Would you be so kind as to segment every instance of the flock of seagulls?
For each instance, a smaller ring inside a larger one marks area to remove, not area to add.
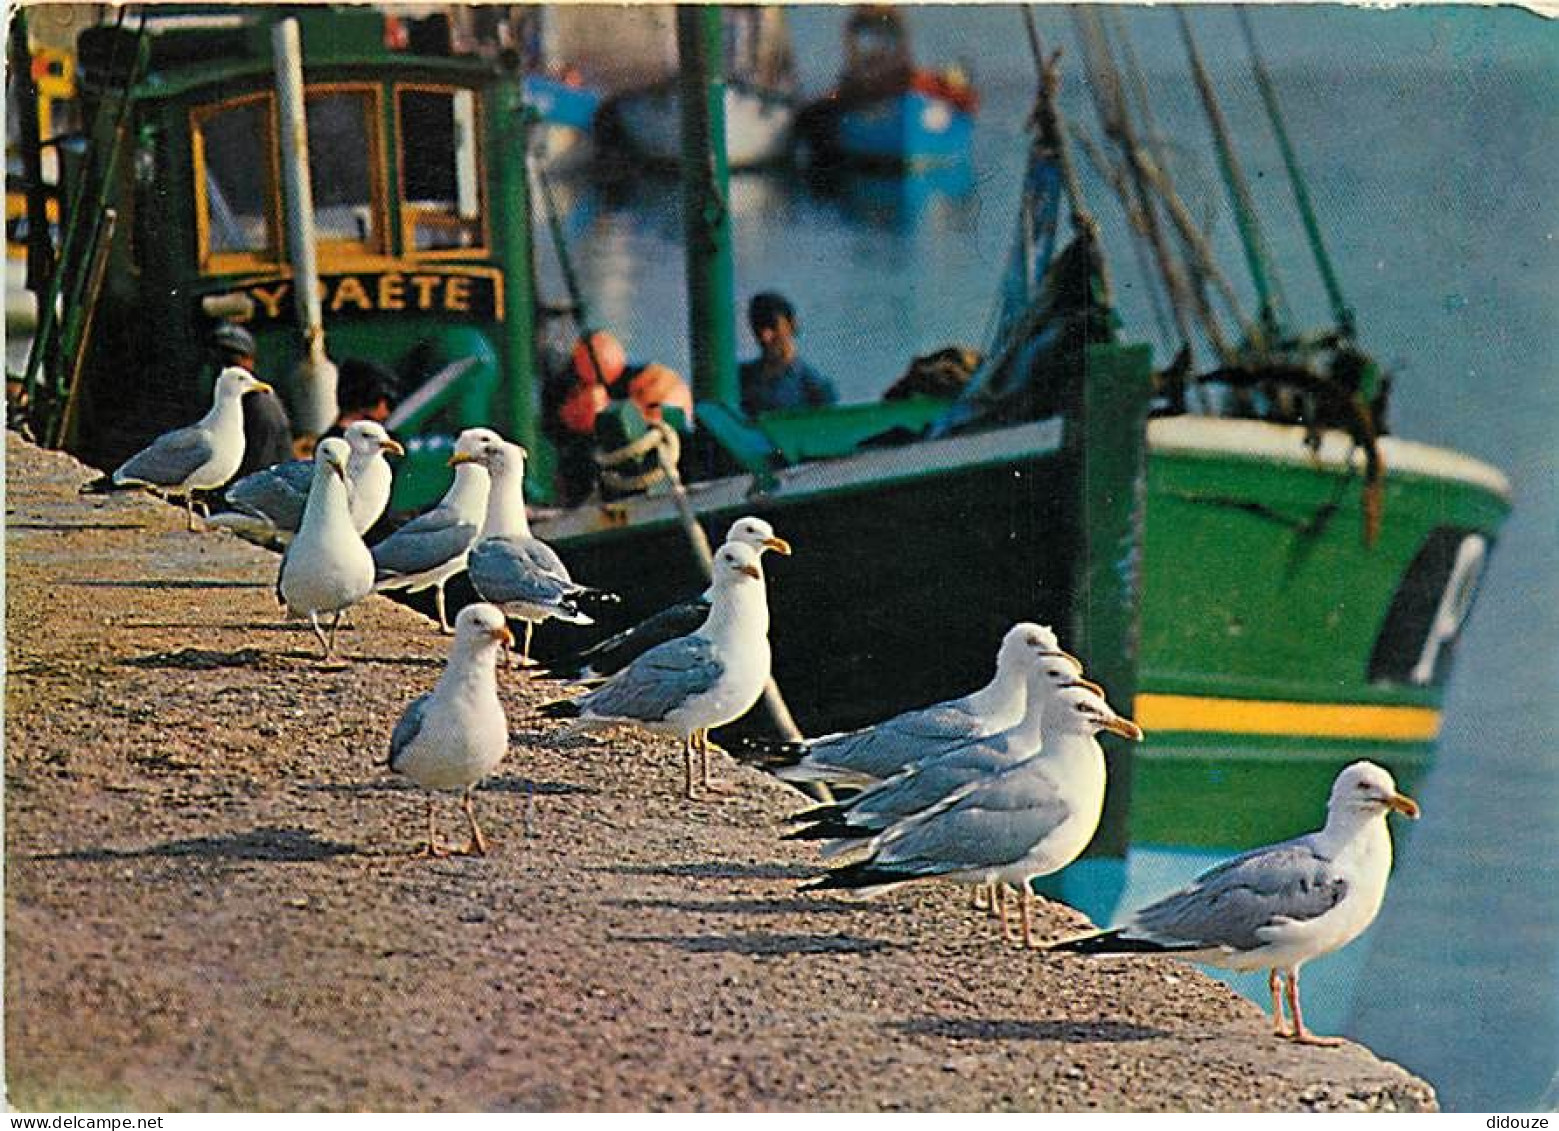
[[[1108,783],[1100,731],[1139,742],[1142,729],[1115,710],[1048,626],[1020,622],[999,642],[993,679],[975,692],[851,731],[795,742],[750,741],[747,750],[789,782],[827,784],[850,796],[796,813],[788,839],[822,841],[821,858],[841,862],[802,888],[870,896],[939,880],[973,888],[975,904],[999,920],[1001,939],[1051,952],[1097,955],[1164,953],[1235,970],[1268,969],[1276,1033],[1302,1043],[1334,1043],[1305,1030],[1299,1003],[1299,967],[1352,941],[1371,924],[1382,902],[1392,861],[1387,812],[1417,818],[1418,806],[1373,762],[1350,764],[1336,779],[1321,830],[1237,856],[1113,928],[1046,945],[1035,936],[1033,883],[1079,858],[1097,831]],[[379,426],[365,421],[317,444],[313,459],[269,467],[228,488],[230,527],[258,531],[286,544],[275,591],[290,615],[308,618],[328,660],[344,612],[374,591],[435,588],[440,628],[453,635],[446,667],[432,690],[407,706],[389,737],[388,768],[431,792],[459,792],[470,834],[462,853],[487,853],[471,792],[506,756],[510,733],[498,689],[498,658],[516,645],[509,618],[526,624],[520,662],[527,666],[533,627],[551,618],[583,625],[617,597],[574,581],[558,555],[529,529],[523,496],[526,451],[486,427],[463,431],[450,459],[455,481],[437,505],[371,548],[362,540],[388,504],[391,471],[384,457],[401,449]],[[681,741],[687,797],[720,791],[710,774],[711,731],[743,717],[762,695],[772,669],[764,553],[792,554],[792,546],[761,518],[745,517],[734,523],[715,555],[709,589],[553,667],[572,693],[541,708],[541,716],[584,728],[630,727]],[[229,368],[216,381],[211,412],[189,427],[163,435],[112,474],[112,486],[145,486],[183,497],[194,530],[193,492],[218,488],[234,474],[242,457],[241,396],[267,387],[240,368]],[[443,586],[464,568],[480,598],[448,624]],[[443,855],[430,798],[425,855]]]

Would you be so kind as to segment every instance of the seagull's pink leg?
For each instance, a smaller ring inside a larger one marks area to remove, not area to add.
[[[466,847],[462,852],[466,855],[478,855],[485,856],[487,852],[487,846],[476,819],[475,815],[471,788],[469,787],[464,791],[462,806],[469,823],[470,839]]]
[[[1298,994],[1299,969],[1296,965],[1288,971],[1288,1002],[1294,1025],[1294,1030],[1291,1038],[1295,1043],[1328,1047],[1335,1047],[1344,1043],[1341,1038],[1321,1036],[1309,1033],[1304,1029]]]
[[[428,802],[427,817],[427,842],[423,849],[418,855],[428,858],[436,858],[448,855],[447,851],[438,842],[435,824],[435,799],[430,797]]]
[[[1271,996],[1275,1035],[1288,1037],[1283,1011],[1281,991],[1282,987],[1282,978],[1277,968],[1272,968],[1269,972],[1269,988]]]

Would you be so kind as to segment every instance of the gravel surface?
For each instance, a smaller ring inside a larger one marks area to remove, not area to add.
[[[187,534],[182,511],[144,497],[78,498],[90,470],[7,436],[5,1063],[10,1101],[23,1109],[628,1110],[1433,1109],[1431,1087],[1360,1048],[1300,1049],[1274,1038],[1257,1008],[1181,963],[1042,956],[999,944],[963,890],[937,886],[864,904],[796,893],[816,865],[808,847],[777,840],[782,818],[805,801],[779,782],[720,755],[716,774],[739,788],[711,802],[684,802],[674,742],[572,736],[530,714],[552,694],[517,671],[501,672],[512,735],[510,756],[476,798],[493,854],[485,858],[417,859],[426,797],[382,767],[394,719],[439,673],[446,643],[423,617],[379,598],[353,609],[341,664],[323,665],[307,625],[283,621],[272,598],[277,559],[226,534]],[[1070,908],[1045,904],[1041,922],[1056,938],[1085,924]],[[454,799],[439,807],[446,840],[464,837]]]

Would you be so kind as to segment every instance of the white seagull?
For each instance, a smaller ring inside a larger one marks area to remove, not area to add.
[[[870,897],[918,880],[941,878],[974,885],[995,882],[1021,892],[1023,942],[1033,946],[1030,880],[1060,870],[1078,857],[1093,837],[1101,815],[1106,783],[1105,757],[1093,735],[1103,729],[1137,741],[1143,736],[1136,724],[1116,714],[1092,686],[1079,684],[1059,689],[1052,708],[1043,713],[1041,752],[1016,765],[965,785],[934,805],[889,827],[868,844],[869,857],[823,876],[803,890],[846,888]]]
[[[827,735],[795,743],[749,741],[747,745],[773,755],[800,759],[776,772],[781,779],[793,782],[822,782],[833,785],[857,787],[869,785],[966,740],[1000,732],[1018,722],[1025,709],[1025,676],[1020,664],[1023,654],[1037,650],[1061,651],[1051,628],[1022,621],[1007,631],[998,650],[995,676],[986,686],[965,696],[906,713],[858,730]]]
[[[194,530],[193,491],[218,489],[236,473],[242,461],[244,448],[242,397],[251,392],[272,392],[272,388],[239,366],[225,368],[214,383],[212,408],[196,423],[163,434],[113,472],[106,485],[101,480],[82,489],[95,492],[109,486],[115,488],[150,487],[172,495],[184,495],[188,529]]]
[[[1383,900],[1392,860],[1392,845],[1385,815],[1392,809],[1414,820],[1420,815],[1418,804],[1398,791],[1390,773],[1374,763],[1362,760],[1343,769],[1332,786],[1325,825],[1314,833],[1242,854],[1203,873],[1191,885],[1135,913],[1124,926],[1062,942],[1049,949],[1088,954],[1165,953],[1194,962],[1240,971],[1268,969],[1276,1034],[1303,1044],[1336,1045],[1340,1040],[1305,1031],[1299,1001],[1299,971],[1303,963],[1343,947],[1373,922]],[[1281,990],[1284,978],[1292,1030],[1285,1029]]]
[[[374,577],[373,558],[353,525],[347,501],[346,467],[351,450],[343,439],[332,437],[320,441],[315,450],[314,475],[299,531],[283,555],[276,589],[277,595],[292,615],[307,615],[328,659],[333,654],[335,633],[343,611],[372,592]],[[333,613],[328,639],[320,625],[319,616]]]
[[[477,461],[453,457],[473,454],[478,445],[502,440],[497,434],[483,427],[463,430],[456,442],[450,463],[454,470],[454,482],[436,506],[411,520],[371,548],[376,570],[375,591],[404,590],[412,594],[434,586],[436,607],[441,631],[451,632],[445,605],[445,582],[466,567],[468,552],[479,534],[488,499],[490,478],[485,467]]]
[[[699,595],[671,606],[567,659],[549,665],[548,675],[564,679],[595,680],[614,674],[653,646],[694,632],[707,616],[710,606],[712,589],[707,589]],[[740,542],[763,552],[769,549],[788,557],[792,552],[790,544],[776,535],[770,523],[753,515],[734,521],[727,534],[725,542]]]
[[[229,509],[212,517],[211,522],[251,538],[289,542],[299,528],[313,476],[313,460],[289,460],[254,472],[230,485],[224,495]],[[359,534],[366,534],[382,515],[390,498],[394,472],[385,458],[386,452],[404,456],[404,448],[376,421],[362,420],[350,424],[341,435],[352,451],[347,464],[348,497],[353,523]]]
[[[491,482],[483,529],[468,555],[467,570],[478,596],[526,623],[521,664],[530,665],[529,648],[535,624],[554,618],[577,624],[592,624],[594,620],[579,607],[579,599],[586,596],[602,602],[617,600],[616,595],[575,583],[553,548],[531,534],[523,496],[524,467],[527,456],[524,448],[498,439],[475,443],[473,455],[457,452],[450,458],[453,465],[476,460],[488,469]]]
[[[474,813],[471,789],[497,766],[508,749],[508,726],[498,693],[495,668],[499,647],[512,647],[514,640],[499,609],[478,602],[462,609],[456,618],[455,635],[447,665],[433,691],[416,698],[406,709],[392,732],[387,766],[420,786],[435,791],[463,790],[462,807],[469,824],[470,839],[463,854],[486,855],[487,847]],[[428,799],[428,842],[422,854],[434,857],[447,854],[439,844],[434,822],[435,798]]]
[[[828,858],[859,847],[896,822],[933,805],[961,787],[1032,757],[1041,750],[1043,716],[1063,687],[1081,684],[1103,696],[1103,689],[1082,678],[1082,664],[1066,652],[1035,652],[1025,658],[1027,689],[1025,713],[1017,724],[996,734],[967,740],[866,788],[845,802],[815,807],[795,815],[795,821],[812,823],[787,835],[785,839],[833,841],[822,850]]]
[[[703,786],[710,788],[708,731],[739,719],[759,700],[770,673],[769,614],[759,551],[742,543],[724,543],[715,556],[710,613],[695,633],[655,646],[594,690],[577,699],[548,703],[541,712],[551,718],[576,718],[588,726],[635,725],[655,733],[677,735],[683,742],[687,797],[694,797],[694,754],[701,756]]]

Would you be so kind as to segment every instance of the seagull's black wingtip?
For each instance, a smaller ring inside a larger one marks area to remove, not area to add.
[[[558,700],[545,704],[538,709],[538,713],[544,717],[554,719],[569,719],[578,718],[582,710],[576,701],[566,700]]]

